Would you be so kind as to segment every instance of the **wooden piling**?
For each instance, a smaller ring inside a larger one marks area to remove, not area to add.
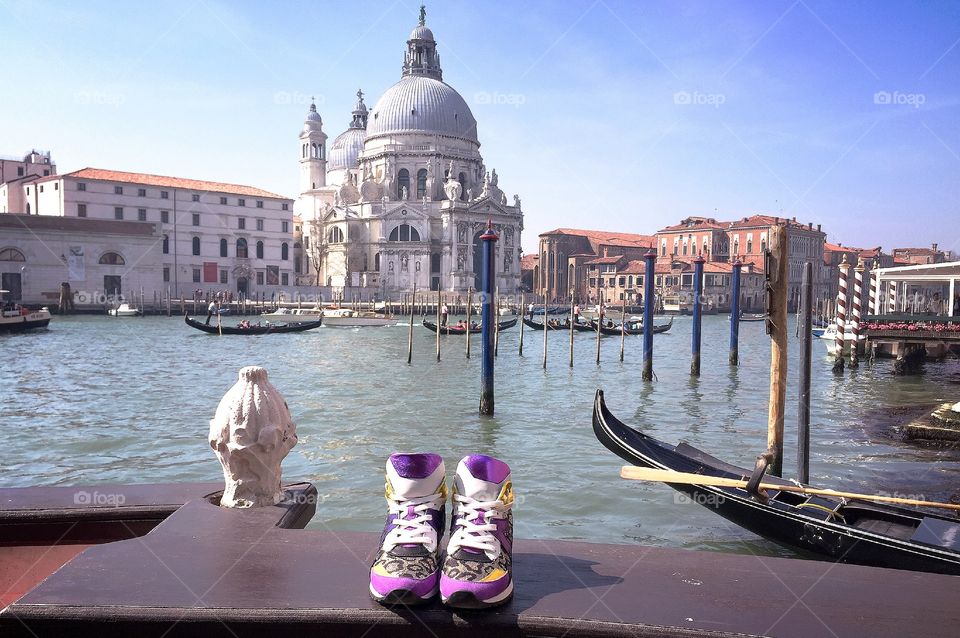
[[[482,365],[481,396],[479,414],[493,416],[495,403],[494,392],[494,334],[490,324],[492,320],[499,323],[498,318],[494,317],[492,305],[495,285],[496,269],[494,243],[499,239],[493,228],[492,222],[488,221],[487,229],[481,237],[483,253],[482,265],[483,269],[482,277],[483,295],[482,318]]]
[[[494,325],[494,356],[496,357],[498,353],[500,314],[500,302],[499,287],[496,286],[494,312],[494,319],[496,323]]]
[[[799,328],[800,334],[800,354],[798,424],[798,444],[797,451],[798,473],[798,481],[805,484],[809,482],[809,443],[811,371],[812,339],[811,303],[812,299],[812,263],[808,261],[803,264],[803,270],[800,303]]]
[[[691,366],[690,371],[692,376],[699,376],[701,367],[701,352],[702,308],[702,300],[703,272],[705,260],[702,255],[698,255],[694,260],[694,296],[692,326],[691,357]]]
[[[741,276],[742,262],[738,259],[733,263],[732,272],[732,285],[730,307],[730,325],[729,354],[728,361],[730,365],[738,366],[739,358],[739,331],[740,311],[739,307],[741,282]]]
[[[786,228],[782,225],[776,225],[771,230],[769,239],[770,253],[768,279],[768,319],[771,330],[771,356],[770,391],[768,417],[768,451],[774,455],[769,467],[770,474],[782,477],[784,418],[788,362],[787,358],[788,339],[787,332],[788,248]]]
[[[645,262],[644,290],[643,358],[642,381],[653,381],[653,317],[655,300],[654,295],[654,284],[656,252],[650,251],[644,256]]]
[[[596,339],[596,364],[600,366],[601,348],[601,329],[603,322],[605,312],[603,295],[603,291],[601,289],[598,294],[599,302],[598,307],[599,309],[597,322]]]
[[[408,340],[408,356],[407,361],[408,365],[412,363],[413,332],[414,322],[414,305],[409,303],[409,317]],[[415,284],[414,286],[414,295],[415,293]]]
[[[521,292],[519,313],[520,323],[519,348],[518,355],[522,357],[523,355],[523,348],[524,328],[525,326],[524,321],[526,310],[525,303],[525,296]]]
[[[436,359],[439,363],[441,359],[441,333],[442,329],[441,322],[441,299],[442,293],[438,286],[437,294],[436,317]]]
[[[547,333],[549,332],[547,322],[547,299],[544,293],[543,310],[543,357],[542,366],[545,371],[547,367],[547,350],[548,340]]]
[[[466,338],[465,355],[468,360],[471,356],[471,329],[470,331],[472,314],[472,287],[468,288],[466,312],[466,325],[467,327],[465,335]]]
[[[571,302],[569,332],[569,367],[572,368],[574,364],[574,323],[576,319],[576,315],[574,311],[575,307],[574,294],[571,289]]]

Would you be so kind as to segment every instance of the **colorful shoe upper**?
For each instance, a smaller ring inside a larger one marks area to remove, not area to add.
[[[451,534],[440,580],[440,591],[443,602],[452,606],[475,608],[500,604],[508,600],[513,591],[512,564],[513,521],[511,508],[514,499],[509,465],[499,460],[485,455],[472,455],[460,460],[455,476],[453,499],[453,519],[451,525]]]
[[[392,454],[386,464],[386,495],[389,511],[379,550],[370,572],[370,593],[377,601],[410,604],[427,601],[435,595],[438,587],[439,555],[439,540],[442,535],[446,497],[445,468],[442,458],[435,454]]]

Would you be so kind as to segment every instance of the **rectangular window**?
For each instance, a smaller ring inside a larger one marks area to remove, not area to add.
[[[201,281],[201,269],[199,268],[193,268],[193,282],[198,283],[202,282]]]
[[[615,287],[616,283],[615,284],[616,278],[614,277],[610,277],[608,283],[609,287]]]
[[[161,223],[169,223],[169,211],[165,210],[161,210],[160,213],[160,217]]]
[[[219,201],[221,205],[225,205],[228,203],[227,198],[228,197],[221,196]]]
[[[637,288],[638,287],[643,287],[644,283],[644,277],[642,276],[637,276],[636,281]]]
[[[238,219],[238,229],[242,230],[246,228],[246,219],[242,217],[241,217],[239,218]]]
[[[45,169],[43,172],[44,176],[49,176],[50,174],[50,173],[49,169]]]
[[[220,269],[219,274],[219,282],[222,284],[227,284],[228,282],[228,271],[225,269]]]
[[[256,277],[257,285],[262,286],[264,285],[264,273],[263,271],[259,271],[256,273]]]
[[[138,220],[141,221],[147,221],[147,210],[143,208],[139,208],[141,209],[138,209]]]
[[[59,182],[55,182],[54,184],[54,188],[55,190],[59,190]]]
[[[199,202],[200,200],[200,195],[198,194],[192,194],[191,198],[193,202]]]
[[[281,274],[281,285],[285,285],[284,286],[288,285],[289,279],[288,273],[284,272],[282,273]]]
[[[144,188],[139,188],[138,191],[138,196],[141,197],[146,197],[146,189]]]
[[[289,222],[287,221],[282,221],[281,226],[281,230],[284,234],[289,232]]]
[[[170,280],[170,268],[168,267],[164,267],[163,270],[163,282],[169,282]]]
[[[238,199],[238,206],[245,207],[246,204],[245,199],[241,198],[242,199]]]
[[[19,177],[25,176],[24,175],[24,167],[18,167],[17,169],[17,173]]]
[[[167,191],[160,191],[160,195],[161,199],[169,199],[169,192]]]
[[[80,191],[86,191],[86,183],[77,183],[77,190]]]
[[[590,278],[589,281],[589,287],[591,287],[591,288],[596,286],[596,278]]]
[[[264,202],[261,200],[257,200],[256,203],[256,207],[259,208],[263,208],[264,206]]]
[[[262,219],[257,219],[256,222],[256,229],[259,231],[263,231],[264,227],[264,220]]]
[[[282,203],[282,209],[283,211],[287,211],[289,210],[289,206],[288,203]]]
[[[192,225],[195,226],[200,226],[200,214],[198,213],[193,213],[192,216]]]
[[[44,192],[44,185],[40,185],[39,190],[40,193]]]
[[[124,215],[123,214],[123,208],[121,207],[115,207],[115,219],[118,220],[123,220]]]
[[[78,217],[86,217],[87,215],[87,205],[85,204],[78,204]]]
[[[626,285],[626,278],[622,276],[620,277],[619,278],[619,284],[617,284],[621,287],[625,287]]]
[[[114,190],[115,194],[120,195],[124,194],[123,193],[123,187],[121,186],[115,186]]]

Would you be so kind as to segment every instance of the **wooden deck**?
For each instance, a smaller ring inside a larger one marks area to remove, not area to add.
[[[5,637],[226,636],[332,635],[337,636],[619,636],[865,636],[944,635],[960,624],[960,608],[955,604],[960,578],[820,562],[623,545],[604,545],[575,542],[518,540],[514,548],[516,591],[513,601],[500,609],[482,612],[453,612],[435,603],[420,609],[388,609],[371,601],[367,592],[369,566],[377,543],[377,534],[298,529],[309,520],[316,492],[307,483],[291,487],[291,500],[278,506],[245,511],[218,508],[206,498],[210,486],[167,486],[185,498],[184,504],[144,536],[91,545],[0,613],[0,634]],[[25,489],[11,499],[12,490],[0,490],[0,503],[27,502],[33,490]],[[12,518],[25,519],[23,509],[0,512],[0,533]],[[51,488],[65,491],[63,499],[48,493],[46,502],[56,507],[74,488]],[[164,486],[151,486],[157,502],[163,501]],[[59,515],[47,514],[47,522],[71,513],[61,508]],[[2,543],[15,545],[10,527]]]

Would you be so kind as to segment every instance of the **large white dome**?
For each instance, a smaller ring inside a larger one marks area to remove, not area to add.
[[[407,75],[384,93],[373,107],[369,117],[366,139],[371,139],[377,136],[400,133],[417,133],[440,134],[465,139],[479,144],[476,121],[467,103],[457,91],[443,81],[423,75]]]

